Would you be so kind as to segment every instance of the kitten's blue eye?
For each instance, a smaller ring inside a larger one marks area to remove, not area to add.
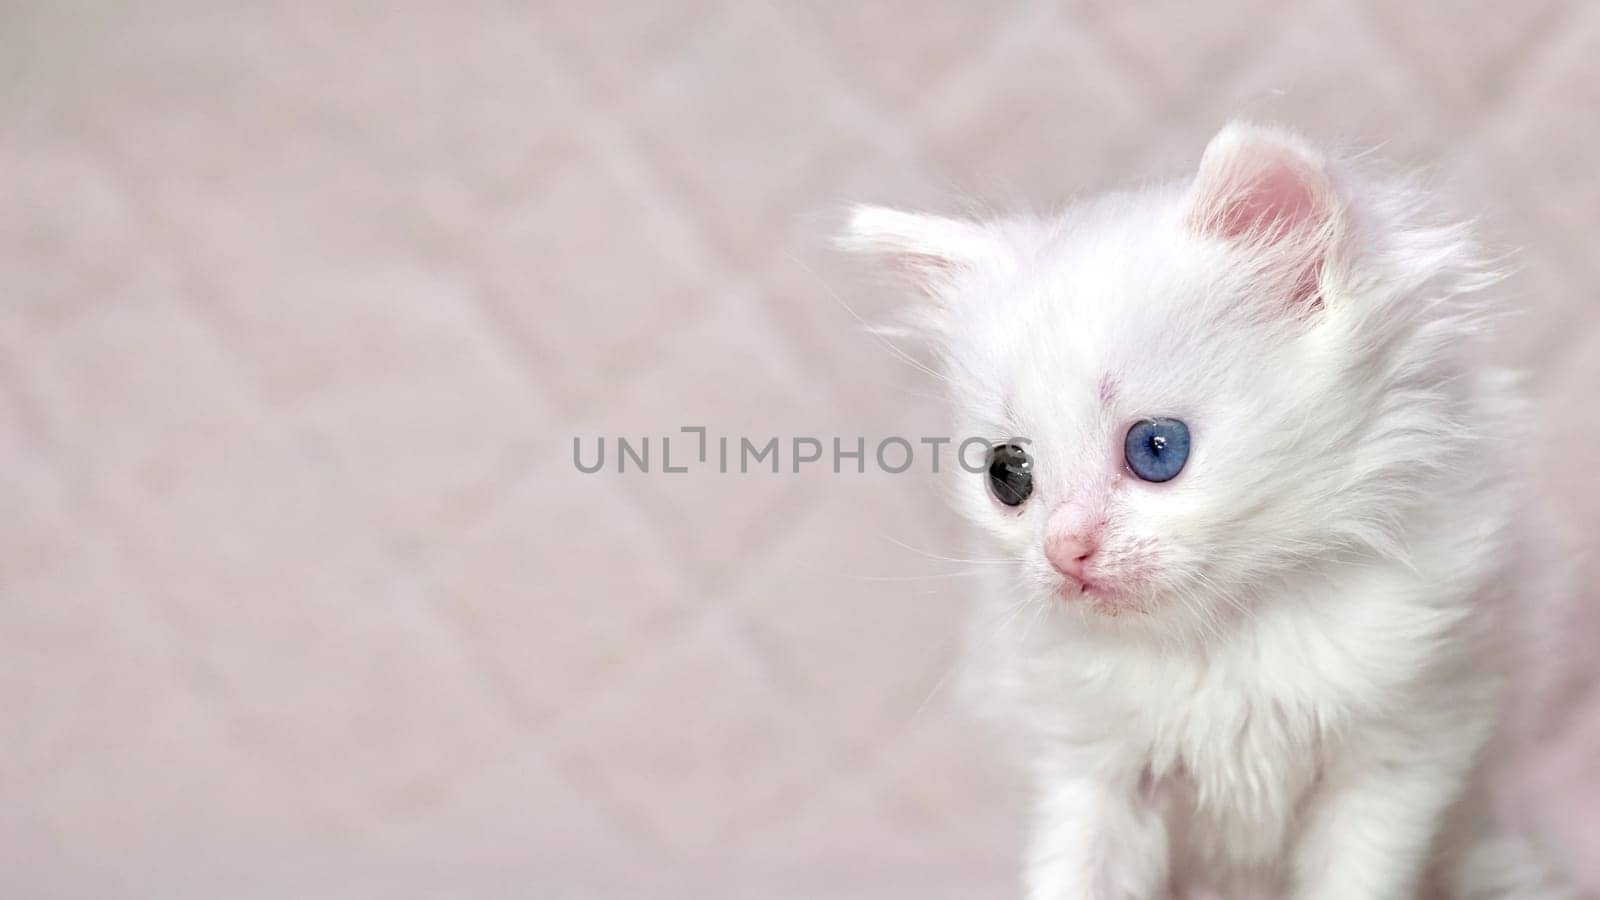
[[[1170,480],[1181,472],[1189,455],[1190,437],[1187,427],[1182,421],[1170,418],[1152,418],[1133,423],[1125,436],[1125,459],[1130,470],[1142,480],[1159,483]]]

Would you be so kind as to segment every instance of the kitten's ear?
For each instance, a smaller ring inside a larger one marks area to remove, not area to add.
[[[1187,224],[1194,232],[1257,249],[1274,268],[1285,268],[1294,280],[1292,291],[1297,302],[1314,299],[1320,272],[1335,236],[1340,218],[1340,209],[1325,157],[1297,136],[1281,130],[1233,122],[1222,129],[1206,147],[1191,192]]]
[[[942,296],[962,273],[978,263],[991,248],[992,240],[983,227],[978,224],[935,215],[905,212],[877,206],[857,206],[852,209],[847,226],[835,241],[841,249],[883,259],[894,273],[905,280],[914,288],[931,296]]]

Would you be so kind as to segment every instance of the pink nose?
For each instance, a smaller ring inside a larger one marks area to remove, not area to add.
[[[1076,535],[1056,535],[1047,541],[1045,549],[1046,556],[1055,569],[1061,573],[1075,579],[1082,580],[1086,566],[1097,549],[1097,543],[1093,538]]]

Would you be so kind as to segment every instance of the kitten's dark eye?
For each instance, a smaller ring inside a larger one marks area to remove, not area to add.
[[[1125,440],[1125,459],[1130,470],[1142,480],[1159,483],[1170,480],[1181,472],[1189,455],[1190,437],[1187,426],[1180,420],[1169,418],[1153,418],[1134,423],[1128,431]]]
[[[990,449],[988,475],[990,486],[997,500],[1009,507],[1020,507],[1031,494],[1033,488],[1032,465],[1031,459],[1023,447],[1009,443],[994,446]]]

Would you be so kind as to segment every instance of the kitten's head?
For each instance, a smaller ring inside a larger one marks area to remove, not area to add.
[[[914,319],[941,352],[961,434],[990,436],[998,447],[989,477],[959,472],[958,504],[1016,559],[1023,589],[1094,614],[1174,621],[1189,613],[1211,618],[1255,600],[1259,586],[1355,554],[1402,554],[1399,525],[1439,474],[1471,453],[1456,349],[1470,322],[1460,296],[1477,285],[1461,229],[1418,225],[1414,192],[1362,180],[1291,134],[1234,124],[1213,138],[1191,180],[1103,196],[1050,217],[973,222],[868,207],[856,210],[844,244],[882,257],[926,296]]]

